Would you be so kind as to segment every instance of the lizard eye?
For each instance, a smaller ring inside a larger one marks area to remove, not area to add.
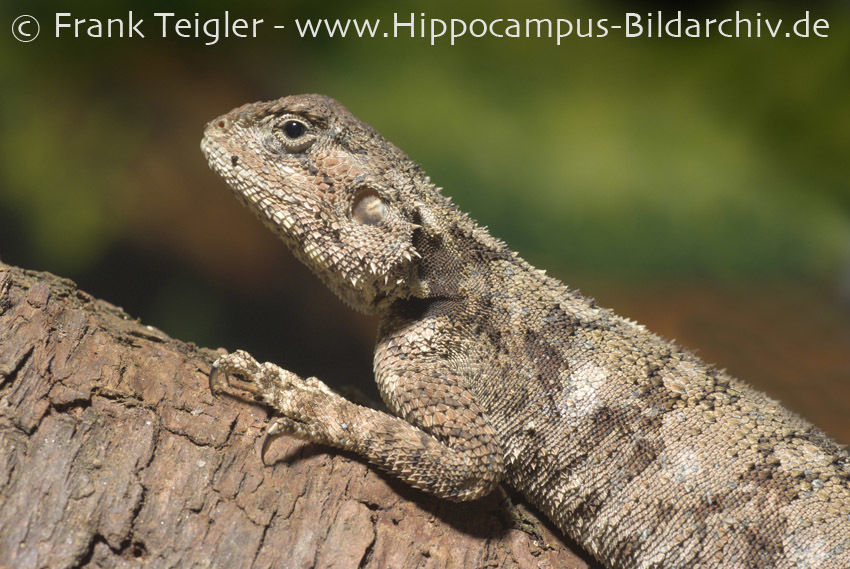
[[[352,204],[352,216],[357,222],[368,225],[376,225],[382,222],[386,216],[387,212],[387,206],[374,189],[368,188],[358,191],[355,195]]]
[[[294,140],[302,137],[306,133],[307,129],[306,125],[303,122],[295,120],[287,120],[283,125],[282,129],[287,138]]]
[[[274,128],[274,133],[275,137],[283,147],[283,150],[290,153],[297,153],[305,151],[316,140],[316,135],[312,132],[309,123],[297,118],[286,118]]]

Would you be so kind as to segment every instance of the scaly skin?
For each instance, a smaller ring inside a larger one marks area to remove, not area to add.
[[[219,359],[212,381],[245,396],[258,395],[281,415],[269,429],[355,452],[418,488],[455,501],[479,498],[502,481],[520,491],[565,532],[611,569],[650,568],[850,568],[850,456],[825,434],[765,396],[635,323],[613,314],[530,266],[452,204],[407,156],[331,98],[305,94],[241,107],[209,123],[201,146],[212,168],[226,181],[238,198],[343,300],[357,310],[381,315],[374,363],[376,382],[394,416],[352,404],[313,378],[303,379],[272,364],[259,364],[243,351]]]

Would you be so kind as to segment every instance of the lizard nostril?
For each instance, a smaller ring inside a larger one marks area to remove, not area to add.
[[[222,116],[215,119],[208,124],[209,128],[221,131],[225,131],[230,128],[232,122],[227,116]]]
[[[205,132],[212,134],[218,132],[225,132],[231,127],[232,121],[226,117],[219,117],[207,123],[205,127]]]

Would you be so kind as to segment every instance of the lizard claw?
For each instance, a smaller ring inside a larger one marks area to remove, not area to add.
[[[281,416],[275,418],[266,431],[266,435],[261,448],[261,460],[264,464],[268,464],[265,459],[268,449],[273,441],[282,436],[288,435],[292,436],[292,434],[295,430],[294,426],[296,422],[286,417]]]
[[[312,441],[323,440],[326,426],[321,424],[320,416],[332,413],[331,409],[341,398],[326,385],[315,377],[302,378],[291,372],[270,363],[259,364],[249,353],[239,350],[216,359],[209,379],[210,389],[213,394],[223,394],[240,400],[263,401],[278,413],[268,427],[266,438],[262,446],[261,454],[264,464],[266,452],[273,439],[285,434]]]
[[[209,387],[214,397],[223,394],[239,398],[254,398],[260,394],[260,390],[253,379],[256,375],[261,373],[261,366],[250,354],[238,349],[236,352],[219,357],[213,364],[213,369],[209,377]]]
[[[226,390],[230,385],[228,372],[221,366],[223,355],[212,364],[212,370],[209,376],[209,388],[213,396],[217,397],[221,394],[226,394]]]

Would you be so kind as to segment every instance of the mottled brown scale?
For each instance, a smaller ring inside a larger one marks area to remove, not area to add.
[[[333,100],[316,94],[242,106],[208,124],[202,146],[212,168],[223,177],[239,199],[347,304],[381,318],[374,363],[377,385],[394,416],[350,403],[313,378],[303,379],[272,364],[259,364],[243,351],[224,356],[216,364],[213,383],[249,397],[257,394],[280,414],[269,429],[355,452],[418,488],[452,500],[469,500],[485,495],[501,482],[516,488],[569,535],[610,568],[850,568],[850,457],[845,449],[771,399],[628,320],[619,317],[530,266],[453,205],[403,153]],[[303,121],[307,138],[284,141],[286,120]]]

